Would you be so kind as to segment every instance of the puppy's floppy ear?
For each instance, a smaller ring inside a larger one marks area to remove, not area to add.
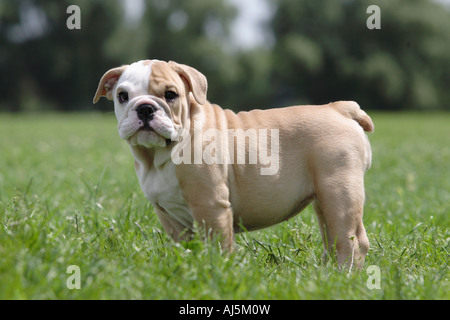
[[[169,61],[169,66],[183,78],[187,81],[190,87],[191,92],[193,93],[194,97],[198,104],[202,105],[206,103],[207,97],[206,99],[207,91],[207,80],[205,76],[201,73],[195,69],[189,66],[183,64],[179,64],[173,61]]]
[[[127,64],[123,66],[111,69],[104,74],[99,83],[97,90],[93,99],[94,104],[98,102],[101,97],[105,97],[110,100],[114,99],[113,98],[112,93],[113,89],[119,78],[128,66]]]

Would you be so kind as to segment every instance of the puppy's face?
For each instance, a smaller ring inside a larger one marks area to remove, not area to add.
[[[94,99],[94,103],[98,101],[100,97],[104,96],[114,101],[115,114],[118,121],[118,130],[121,138],[127,140],[131,146],[143,146],[147,148],[158,147],[165,147],[169,141],[178,141],[178,134],[189,116],[189,105],[194,102],[201,104],[206,102],[206,78],[195,69],[172,62],[168,63],[156,60],[143,60],[130,65],[112,69],[105,73],[101,80]],[[194,100],[190,98],[189,92],[193,93]]]

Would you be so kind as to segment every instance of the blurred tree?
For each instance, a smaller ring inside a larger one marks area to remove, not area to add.
[[[354,99],[366,108],[374,108],[387,110],[416,109],[425,110],[443,108],[450,109],[449,101],[450,71],[450,12],[437,3],[427,0],[379,0],[375,3],[381,8],[381,29],[368,30],[366,22],[370,15],[365,12],[374,1],[326,0],[319,1],[297,0],[272,1],[278,6],[272,22],[276,42],[273,59],[275,94],[273,99],[283,105],[296,102],[323,103],[343,99]]]
[[[14,0],[1,0],[0,5],[0,68],[1,72],[0,85],[4,92],[0,105],[3,110],[15,111],[41,109],[62,110],[87,110],[92,109],[91,101],[100,77],[109,68],[147,58],[158,58],[164,60],[173,60],[197,67],[213,81],[217,83],[209,92],[220,98],[227,97],[227,87],[233,82],[235,61],[224,50],[229,31],[229,25],[235,13],[234,7],[229,5],[223,0],[200,0],[192,1],[170,0],[165,1],[151,0],[143,2],[143,15],[126,16],[125,1],[80,0],[75,3],[81,8],[81,30],[69,30],[66,25],[66,21],[70,15],[65,12],[72,1]],[[111,108],[110,104],[102,102],[99,108]]]
[[[115,1],[78,1],[82,13],[81,22],[82,30],[69,30],[66,25],[66,20],[70,15],[65,12],[72,1],[4,0],[0,5],[0,64],[2,75],[0,82],[1,88],[9,88],[0,104],[6,109],[14,111],[41,109],[66,110],[79,110],[87,108],[88,102],[92,95],[93,87],[97,85],[97,77],[112,61],[103,51],[100,42],[112,32],[111,28],[120,17],[120,8]]]
[[[236,13],[236,9],[224,0],[197,0],[193,1],[175,0],[152,0],[145,2],[145,11],[142,17],[131,30],[124,25],[116,29],[115,33],[106,41],[105,47],[110,55],[124,64],[143,59],[159,59],[167,61],[171,60],[193,66],[206,75],[210,83],[215,83],[208,89],[208,97],[215,101],[220,100],[227,101],[228,90],[235,80],[237,67],[236,62],[226,49],[230,39],[230,25]]]
[[[237,75],[234,80],[231,89],[232,95],[228,95],[227,99],[223,102],[225,106],[236,111],[245,110],[249,110],[257,108],[262,109],[274,107],[276,103],[270,99],[274,94],[274,87],[271,82],[272,67],[272,51],[265,49],[258,48],[242,52],[236,55],[236,59],[238,67],[236,69]],[[222,101],[215,101],[219,103]]]

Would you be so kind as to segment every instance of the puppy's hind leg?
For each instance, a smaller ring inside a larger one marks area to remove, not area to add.
[[[333,245],[329,245],[328,239],[331,239],[329,231],[326,225],[326,221],[323,212],[317,199],[313,201],[313,207],[316,214],[317,219],[319,226],[320,231],[322,238],[323,246],[323,250],[322,259],[325,263],[328,259],[329,254],[333,252],[331,250],[329,253],[329,249],[333,249]]]
[[[352,172],[347,172],[345,176],[341,174],[331,175],[324,174],[316,180],[316,192],[317,198],[315,201],[314,206],[322,235],[325,250],[332,254],[336,252],[338,264],[340,268],[344,267],[362,269],[365,257],[369,248],[369,242],[362,222],[364,199],[363,173],[356,170]]]

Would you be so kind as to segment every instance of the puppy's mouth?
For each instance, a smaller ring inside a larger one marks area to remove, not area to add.
[[[128,141],[133,145],[138,145],[140,144],[147,147],[151,147],[152,144],[160,146],[169,146],[171,143],[171,139],[167,138],[164,137],[158,134],[149,124],[144,124],[146,125],[141,126],[136,132]],[[154,141],[150,145],[146,142],[144,142],[150,140]],[[140,133],[142,135],[139,137]],[[144,141],[142,144],[142,140]],[[154,137],[156,136],[157,138]]]
[[[154,130],[148,123],[143,125],[137,130],[140,131],[154,131]]]

